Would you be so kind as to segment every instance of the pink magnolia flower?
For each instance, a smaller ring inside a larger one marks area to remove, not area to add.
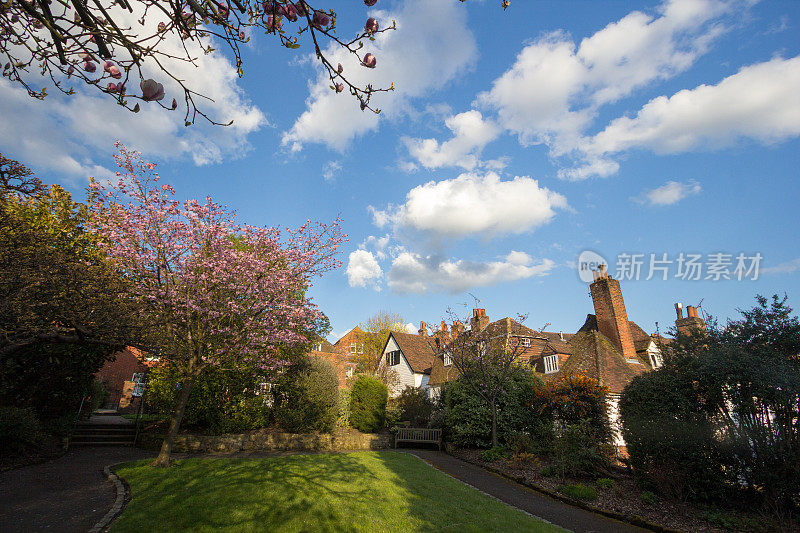
[[[158,32],[164,32],[166,29],[166,24],[163,22],[159,22],[158,27]]]
[[[342,83],[339,83],[335,84],[335,89],[337,93],[341,93],[344,89],[344,85]]]
[[[300,0],[294,3],[294,4],[296,11],[299,16],[306,16],[308,12],[307,6],[304,0]]]
[[[369,18],[368,18],[365,25],[365,29],[366,33],[374,33],[378,31],[379,27],[378,21],[371,17]]]
[[[107,85],[107,91],[113,93],[118,91],[118,87],[115,83],[111,82],[110,81]]]
[[[111,75],[112,78],[117,79],[121,79],[121,73],[119,68],[110,61],[106,61],[104,66],[104,70]]]
[[[375,68],[377,61],[376,57],[372,54],[368,53],[364,56],[362,64],[366,67],[371,68]]]
[[[152,79],[142,80],[140,84],[143,100],[148,101],[158,101],[164,98],[164,86]]]
[[[292,22],[294,22],[297,20],[298,12],[294,5],[290,3],[282,6],[281,11],[282,15]]]
[[[72,75],[74,73],[75,69],[74,65],[70,65],[67,71],[68,75]],[[7,69],[9,64],[7,64],[6,67]]]
[[[96,71],[96,65],[91,61],[86,61],[83,65],[83,69],[88,72],[92,73]]]
[[[365,5],[366,5],[370,7],[375,5],[377,1],[378,0],[364,0]]]
[[[315,11],[313,18],[313,23],[315,27],[322,29],[330,24],[330,20],[329,16],[325,13],[321,11]]]

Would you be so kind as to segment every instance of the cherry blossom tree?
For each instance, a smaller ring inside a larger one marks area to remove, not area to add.
[[[182,203],[173,198],[174,190],[167,184],[160,185],[154,164],[143,161],[140,155],[117,143],[119,172],[115,184],[103,185],[93,182],[91,203],[94,229],[98,233],[107,252],[131,283],[134,292],[131,296],[144,304],[159,331],[159,343],[149,348],[161,357],[161,364],[171,364],[181,375],[181,392],[165,439],[154,465],[166,466],[195,378],[209,367],[234,368],[245,366],[265,371],[280,367],[283,363],[277,355],[278,348],[306,342],[302,330],[309,330],[321,314],[306,295],[313,278],[341,265],[335,254],[346,238],[340,234],[338,219],[330,224],[308,223],[284,236],[278,228],[238,224],[231,211],[207,198],[203,204],[193,199]]]
[[[153,102],[167,109],[176,109],[182,99],[187,127],[200,115],[213,123],[218,123],[197,107],[196,98],[205,98],[201,88],[189,86],[175,71],[175,64],[186,63],[196,65],[199,55],[214,53],[218,45],[229,50],[240,78],[245,72],[240,47],[259,33],[278,40],[283,47],[299,49],[304,39],[312,46],[316,57],[330,77],[332,91],[341,92],[346,88],[360,102],[361,108],[380,112],[369,103],[374,93],[393,89],[353,85],[340,64],[331,64],[323,50],[327,41],[356,55],[364,68],[374,68],[378,58],[363,50],[365,42],[395,26],[381,28],[374,18],[368,18],[362,30],[349,39],[337,35],[337,14],[329,8],[312,6],[307,0],[10,0],[0,3],[0,62],[3,76],[25,88],[32,97],[43,99],[47,94],[47,87],[35,87],[43,78],[64,93],[73,94],[72,82],[76,80],[103,92],[131,111],[140,111],[139,101]],[[165,80],[171,80],[184,92],[169,99],[164,88]],[[366,7],[374,6],[378,0],[363,0]]]

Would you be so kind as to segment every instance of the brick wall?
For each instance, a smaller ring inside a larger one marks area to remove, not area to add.
[[[109,397],[108,402],[112,408],[118,408],[123,394],[124,383],[131,380],[134,373],[141,372],[145,372],[149,369],[143,362],[144,358],[144,354],[136,348],[128,347],[116,353],[114,360],[107,361],[103,366],[95,375],[97,379],[104,383],[109,392]]]

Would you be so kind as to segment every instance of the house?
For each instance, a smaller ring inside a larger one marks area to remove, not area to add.
[[[137,408],[141,397],[146,374],[155,363],[157,359],[147,357],[145,353],[134,347],[129,346],[114,354],[106,361],[99,371],[95,373],[95,377],[104,384],[109,393],[104,407],[118,410],[122,412],[133,411]]]
[[[337,352],[344,355],[349,354],[352,356],[360,355],[364,353],[365,338],[366,334],[358,325],[346,333],[333,344],[333,351]]]
[[[427,389],[434,357],[437,337],[427,335],[427,326],[425,322],[421,322],[419,333],[415,334],[396,332],[391,332],[384,345],[381,354],[380,367],[393,372],[395,378],[389,387],[389,395],[393,398],[398,396],[407,387],[415,387]]]
[[[473,316],[470,321],[470,328],[466,331],[459,321],[454,322],[449,332],[444,322],[438,334],[441,346],[434,358],[429,381],[430,397],[440,394],[442,384],[457,378],[459,373],[453,362],[448,346],[458,339],[464,341],[466,336],[470,341],[488,343],[500,346],[513,346],[519,352],[517,362],[521,364],[531,364],[535,361],[542,360],[555,368],[572,353],[569,341],[572,335],[568,334],[533,330],[509,317],[491,322],[484,309],[473,309]]]

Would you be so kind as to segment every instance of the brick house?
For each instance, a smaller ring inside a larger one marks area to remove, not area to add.
[[[137,408],[140,400],[140,392],[137,388],[137,384],[143,382],[146,374],[156,361],[147,357],[145,353],[136,348],[128,346],[115,354],[108,360],[104,364],[99,371],[95,373],[95,377],[104,384],[109,393],[109,396],[104,407],[118,410],[122,412],[133,411]]]

